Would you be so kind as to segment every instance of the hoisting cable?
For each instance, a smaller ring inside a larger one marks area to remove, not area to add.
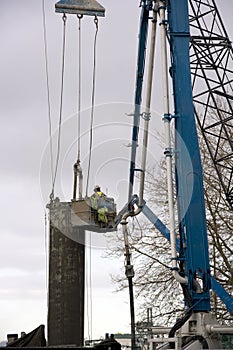
[[[81,20],[84,16],[79,14],[77,15],[78,21],[78,91],[77,112],[77,130],[78,134],[77,143],[77,160],[75,164],[74,165],[74,179],[73,194],[73,198],[74,202],[76,200],[77,192],[77,176],[79,179],[79,195],[78,197],[80,201],[82,198],[82,191],[83,179],[82,170],[80,165],[81,159],[81,106]]]
[[[45,209],[44,214],[44,231],[45,247],[44,245],[45,251],[45,264],[46,274],[45,272],[46,278],[46,286],[47,298],[48,296],[48,243],[47,234],[48,230],[47,225],[47,213]]]
[[[95,92],[96,69],[96,48],[98,29],[98,19],[95,15],[94,22],[96,26],[96,30],[94,40],[94,49],[93,68],[92,87],[91,109],[91,119],[90,124],[89,143],[89,153],[88,168],[87,173],[86,192],[86,198],[88,195],[89,180],[90,174],[91,159],[92,153],[93,133],[93,128],[94,112]]]
[[[43,30],[44,52],[45,57],[45,61],[46,81],[47,99],[48,113],[49,133],[49,139],[50,157],[51,177],[51,185],[53,182],[54,174],[53,161],[54,163],[53,157],[53,153],[52,134],[52,130],[51,113],[50,94],[49,78],[48,59],[48,54],[47,35],[46,23],[45,6],[45,0],[42,0],[42,10]]]
[[[91,238],[92,236],[90,231],[89,235],[90,239],[89,244],[90,244],[89,253],[89,286],[90,292],[89,292],[90,310],[90,330],[91,340],[92,338],[92,253],[92,243]]]
[[[65,54],[66,34],[66,22],[67,18],[65,12],[62,17],[63,21],[63,36],[62,55],[62,63],[61,80],[61,84],[60,101],[59,120],[58,134],[57,147],[57,152],[55,168],[54,176],[52,186],[52,191],[50,197],[51,200],[55,199],[54,198],[54,189],[57,175],[59,160],[60,156],[61,136],[62,117],[63,111],[63,98],[64,78],[65,58]]]
[[[92,268],[91,249],[91,232],[89,232],[89,257],[89,261],[88,260],[88,258],[86,259],[85,259],[87,275],[85,279],[86,285],[86,289],[85,287],[86,293],[86,303],[87,323],[87,327],[88,339],[91,340],[92,338]],[[88,239],[86,234],[86,246],[88,249],[87,239]],[[89,266],[88,267],[88,263],[89,262],[89,264]],[[89,277],[88,275],[89,272]]]
[[[77,15],[78,19],[78,46],[79,44],[78,51],[78,148],[77,152],[78,156],[77,155],[77,160],[80,161],[81,144],[80,143],[80,133],[81,115],[81,20],[83,17],[83,15]]]
[[[51,186],[53,182],[54,173],[53,162],[54,161],[53,155],[52,132],[51,110],[50,95],[49,77],[48,60],[48,52],[47,35],[47,31],[45,9],[45,0],[42,0],[42,10],[43,32],[44,49],[45,61],[45,67],[46,79],[47,101],[48,110],[49,138],[50,159],[51,177]],[[49,296],[48,289],[48,240],[47,233],[48,235],[47,218],[47,213],[45,208],[44,213],[44,234],[45,264],[45,271],[46,269],[45,277],[46,279],[45,284],[46,288],[47,306],[47,313],[48,311],[48,307],[49,303],[48,300]]]

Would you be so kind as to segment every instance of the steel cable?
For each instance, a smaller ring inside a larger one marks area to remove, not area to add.
[[[88,236],[86,230],[86,249],[88,254],[88,248],[89,248],[89,254],[85,260],[86,266],[86,270],[87,274],[85,279],[86,285],[86,289],[85,287],[86,293],[86,304],[87,324],[87,332],[89,341],[92,340],[92,267],[91,248],[91,233],[90,231]],[[88,237],[89,239],[89,243],[88,241]],[[88,247],[88,242],[89,246],[90,247]]]
[[[44,52],[45,58],[45,65],[46,79],[47,99],[48,114],[49,132],[49,137],[50,157],[51,177],[51,183],[53,184],[54,173],[53,162],[53,152],[52,135],[52,131],[51,112],[50,93],[49,78],[48,59],[48,53],[47,36],[45,8],[45,0],[42,0],[42,10],[43,30]]]
[[[96,48],[98,29],[98,19],[99,18],[95,17],[94,22],[96,26],[96,30],[94,40],[94,50],[93,69],[92,89],[91,108],[91,119],[90,124],[89,143],[89,153],[88,168],[87,173],[86,192],[86,198],[88,194],[89,181],[90,173],[91,159],[92,153],[93,133],[93,128],[94,112],[95,92],[96,69]]]
[[[81,144],[80,145],[81,123],[81,20],[83,17],[83,15],[77,15],[79,21],[78,22],[78,104],[77,108],[78,122],[78,129],[77,152],[77,163],[80,162]]]
[[[49,78],[48,59],[48,55],[47,34],[46,18],[45,11],[45,0],[42,0],[42,10],[43,32],[44,49],[45,63],[46,82],[47,96],[48,117],[49,131],[49,138],[50,156],[51,178],[51,185],[53,182],[54,173],[53,164],[53,155],[52,134],[52,129],[51,112],[50,93]],[[45,208],[44,215],[44,235],[45,243],[44,241],[45,247],[45,264],[46,272],[45,276],[46,280],[45,282],[47,299],[47,312],[48,310],[48,251],[47,230],[48,232],[47,225],[47,213]]]
[[[62,64],[61,81],[61,85],[60,102],[59,121],[58,133],[57,148],[57,152],[55,169],[53,181],[52,186],[52,191],[50,197],[52,201],[54,197],[54,189],[57,175],[59,160],[60,156],[61,140],[61,133],[63,105],[63,99],[64,79],[65,59],[65,54],[66,34],[66,22],[67,18],[65,12],[62,18],[64,23],[63,30],[63,38],[62,57]]]

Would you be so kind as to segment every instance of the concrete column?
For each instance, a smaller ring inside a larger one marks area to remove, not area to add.
[[[49,284],[48,307],[48,345],[69,345],[84,346],[84,279],[85,273],[84,269],[85,265],[85,232],[82,228],[72,226],[71,221],[71,208],[70,203],[59,203],[60,204],[50,206],[50,235],[49,258]]]

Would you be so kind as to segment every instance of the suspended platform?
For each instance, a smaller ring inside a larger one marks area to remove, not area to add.
[[[82,200],[77,200],[69,202],[60,202],[58,198],[48,205],[50,212],[50,220],[52,225],[56,227],[67,236],[75,240],[82,241],[82,238],[74,237],[70,237],[74,235],[74,228],[79,228],[83,230],[91,231],[101,233],[110,232],[115,231],[117,225],[115,221],[117,216],[116,209],[116,205],[113,198],[106,197],[102,208],[94,209],[91,204],[91,198],[89,197]],[[104,215],[106,219],[107,223],[100,220],[100,214],[103,207],[104,209]]]

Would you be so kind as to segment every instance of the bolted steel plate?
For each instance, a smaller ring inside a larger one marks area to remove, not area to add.
[[[61,13],[67,13],[85,15],[98,16],[102,16],[102,18],[105,14],[105,8],[101,5],[95,0],[61,0],[55,4],[55,11]]]

